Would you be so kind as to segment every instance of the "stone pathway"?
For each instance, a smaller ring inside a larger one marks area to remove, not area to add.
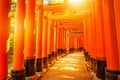
[[[42,78],[41,80],[94,80],[92,79],[91,78],[91,74],[90,76],[89,71],[87,71],[86,67],[86,63],[85,61],[83,52],[79,52],[77,53],[73,53],[68,55],[63,58],[62,58],[55,62],[55,63],[46,73]]]

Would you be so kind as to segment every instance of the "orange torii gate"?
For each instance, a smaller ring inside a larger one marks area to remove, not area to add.
[[[72,15],[59,16],[61,15],[54,15],[52,14],[48,16],[48,12],[47,11],[55,12],[57,8],[59,10],[74,9],[69,4],[65,5],[54,5],[48,6],[50,5],[44,5],[43,7],[43,0],[38,1],[40,5],[38,8],[37,24],[36,43],[36,52],[34,52],[34,43],[35,17],[35,0],[27,0],[27,4],[24,0],[17,0],[16,12],[15,29],[14,47],[13,62],[13,68],[11,72],[11,78],[15,80],[19,79],[21,80],[25,80],[25,77],[33,76],[36,72],[40,72],[42,71],[44,67],[48,69],[48,64],[47,60],[49,56],[47,55],[52,55],[53,57],[57,57],[57,50],[61,51],[60,52],[60,56],[62,55],[65,49],[66,36],[66,30],[77,29],[83,29],[84,41],[84,47],[86,52],[88,52],[93,63],[93,67],[95,66],[93,61],[96,61],[97,69],[96,73],[98,78],[105,79],[115,79],[117,80],[120,73],[120,63],[119,52],[120,54],[119,45],[120,47],[119,28],[119,23],[120,19],[119,14],[120,14],[119,7],[120,3],[119,0],[96,0],[91,2],[95,4],[94,5],[91,10],[88,10],[88,14],[76,15],[70,16]],[[8,53],[9,49],[7,48],[7,44],[9,40],[10,18],[10,10],[11,0],[0,0],[0,53],[0,80],[8,79],[7,78],[8,74]],[[85,23],[83,27],[83,25],[65,24],[61,26],[59,25],[59,21],[62,20],[71,20],[75,18],[81,22],[85,19]],[[79,44],[78,47],[74,44],[76,37],[76,35],[70,35],[69,46],[70,50],[81,47]],[[53,25],[48,25],[49,20],[53,21],[57,24],[51,23]],[[89,9],[88,6],[82,6],[84,7],[79,9],[80,5],[79,4],[78,9],[79,10],[85,8]],[[80,43],[79,38],[77,44],[78,44]],[[34,63],[36,67],[36,71],[35,68]],[[35,64],[35,60],[36,60],[36,64]],[[25,64],[24,66],[24,62],[25,60]]]

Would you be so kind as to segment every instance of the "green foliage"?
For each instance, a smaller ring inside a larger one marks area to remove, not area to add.
[[[10,46],[10,57],[9,57],[11,61],[13,54],[13,49],[14,45],[13,47],[14,41],[14,31],[15,21],[15,17],[16,7],[16,3],[17,2],[13,1],[11,7],[11,18],[10,22],[11,20],[10,25],[10,44],[9,42]]]

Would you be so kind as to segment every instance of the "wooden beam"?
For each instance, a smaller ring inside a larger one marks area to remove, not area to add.
[[[81,14],[77,15],[71,15],[73,16],[69,15],[56,15],[52,16],[54,15],[49,15],[48,18],[50,20],[70,20],[79,19],[80,21],[87,17],[89,15],[87,14]]]

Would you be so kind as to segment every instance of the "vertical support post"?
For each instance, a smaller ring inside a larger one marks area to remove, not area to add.
[[[60,38],[59,34],[60,30],[58,26],[58,22],[56,22],[56,36],[57,46],[57,50],[56,59],[59,55],[59,51],[60,45],[58,44],[60,44],[59,40],[60,42]]]
[[[92,19],[90,15],[86,21],[86,26],[88,27],[86,27],[88,32],[87,33],[87,37],[88,41],[87,39],[88,43],[88,49],[89,61],[91,57],[92,58],[93,53],[92,50],[92,38],[93,40],[92,35],[92,23],[91,25]]]
[[[53,62],[55,58],[55,54],[56,52],[54,50],[54,45],[55,47],[54,41],[55,39],[54,32],[55,34],[54,30],[54,26],[56,26],[55,23],[55,21],[52,21],[51,26],[51,36],[50,40],[51,38],[50,45],[50,51],[52,58],[51,58]],[[57,58],[57,55],[56,56]]]
[[[9,32],[10,28],[10,16],[11,4],[11,0],[7,0],[3,1],[5,0],[0,0],[0,80],[7,80],[8,74],[8,62],[9,48],[9,44],[8,46],[9,42],[8,44],[9,40],[9,36],[10,30]]]
[[[64,28],[64,43],[63,41],[64,47],[64,53],[66,56],[66,30]]]
[[[84,42],[84,46],[85,52],[88,52],[88,33],[87,30],[88,32],[87,28],[88,30],[86,21],[85,19],[84,24],[83,30]]]
[[[105,79],[108,80],[118,80],[118,74],[120,74],[119,69],[119,63],[118,50],[117,41],[116,30],[115,25],[116,27],[115,22],[114,7],[114,5],[113,0],[102,0],[103,12],[104,29],[105,36],[105,40],[106,54],[107,65],[105,73]]]
[[[35,63],[34,48],[34,37],[35,33],[34,35],[35,23],[35,0],[27,0],[26,9],[26,20],[25,33],[24,48],[25,62],[26,76],[30,76],[35,75],[36,70],[35,72],[35,65],[34,67]]]
[[[61,30],[61,55],[65,54],[64,53],[64,32],[65,32],[63,28]]]
[[[63,28],[60,28],[60,34],[59,32],[60,36],[60,56],[62,56],[63,52]]]
[[[77,51],[79,51],[80,45],[80,36],[77,36]]]
[[[74,35],[71,34],[70,37],[70,52],[73,52],[74,50]]]
[[[48,60],[47,47],[47,35],[48,25],[47,12],[44,12],[43,20],[43,24],[42,35],[42,50],[43,64],[43,68],[48,68]]]
[[[71,54],[71,47],[72,49],[71,42],[71,38],[72,38],[70,34],[69,37],[69,51]]]
[[[92,39],[93,43],[92,42],[93,46],[93,53],[92,57],[95,59],[96,59],[97,49],[97,45],[98,47],[97,41],[96,28],[97,28],[96,25],[95,12],[94,6],[94,2],[93,0],[93,5],[91,13],[92,19],[92,28],[91,26],[92,30],[92,35],[93,41]]]
[[[54,38],[53,43],[54,43],[53,49],[54,57],[56,55],[57,58],[57,26],[54,27],[53,25],[54,32],[52,33],[54,33],[53,36]],[[52,44],[52,45],[53,45],[53,44]]]
[[[96,76],[101,79],[105,79],[105,74],[106,60],[105,46],[104,33],[103,17],[102,8],[102,0],[95,0],[94,5],[94,7],[95,11],[94,9],[95,13],[96,27],[97,42],[97,48],[98,46],[97,50],[97,54],[96,56],[97,62],[97,69]]]
[[[24,80],[25,80],[25,76],[24,61],[24,56],[23,52],[24,46],[24,27],[25,13],[25,7],[26,9],[25,4],[25,0],[17,0],[16,13],[15,29],[14,46],[13,61],[13,70],[11,71],[11,75],[13,80],[19,80],[17,79]]]
[[[77,46],[77,35],[74,34],[74,49],[76,52]]]
[[[51,40],[53,37],[51,37],[52,33],[51,26],[52,28],[52,21],[48,21],[48,27],[47,36],[48,34],[47,39],[47,47],[48,59],[48,63],[51,64],[52,62],[51,57],[52,59],[51,48],[50,46]],[[52,45],[53,45],[53,44],[52,43]]]
[[[36,38],[36,70],[37,72],[41,72],[42,70],[42,32],[43,20],[42,22],[43,16],[43,0],[39,0],[38,14],[37,21],[37,26],[36,31],[37,29]]]
[[[61,56],[61,43],[62,45],[61,40],[61,27],[60,29],[58,24],[57,24],[59,29],[58,34],[58,56]]]
[[[116,28],[117,35],[117,39],[118,43],[117,41],[118,45],[117,43],[118,47],[118,51],[119,61],[119,71],[120,69],[120,30],[119,32],[120,28],[120,9],[119,11],[120,7],[120,0],[114,0],[114,6],[115,16]],[[120,78],[119,77],[119,79],[120,79]]]
[[[83,51],[84,43],[84,41],[83,34],[81,34],[81,39],[80,37],[81,42],[81,46],[80,46]]]
[[[65,44],[66,42],[66,47],[67,55],[69,53],[70,47],[70,43],[69,45],[70,41],[70,36],[69,31],[66,31],[66,39]]]
[[[84,41],[84,52],[85,60],[88,61],[88,33],[87,22],[86,21],[88,20],[85,20],[84,23],[83,31]]]

